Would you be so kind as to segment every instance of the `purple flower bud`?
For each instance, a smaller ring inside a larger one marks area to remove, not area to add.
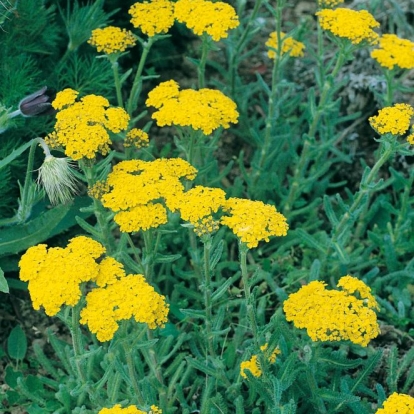
[[[47,94],[47,86],[44,86],[43,88],[28,96],[23,99],[19,104],[19,110],[23,116],[28,117],[43,115],[50,115],[56,112],[51,104],[56,94],[52,92]]]

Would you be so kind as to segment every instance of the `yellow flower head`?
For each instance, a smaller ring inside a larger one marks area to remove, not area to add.
[[[282,46],[281,55],[288,53],[293,57],[302,57],[304,54],[303,49],[304,51],[305,46],[303,43],[295,40],[291,37],[286,37],[285,33],[281,32],[281,40],[283,40]],[[278,49],[278,41],[276,32],[272,32],[267,42],[266,41],[266,46],[270,47],[274,49]],[[268,50],[268,57],[272,59],[276,59],[276,52],[273,50]]]
[[[124,141],[124,145],[125,147],[129,147],[133,146],[136,148],[140,148],[145,147],[149,145],[149,137],[147,133],[142,130],[137,128],[132,128],[126,135],[126,137]]]
[[[118,212],[113,219],[119,225],[121,232],[135,232],[141,230],[147,231],[150,228],[156,228],[163,224],[167,223],[167,209],[160,203],[153,203],[149,202],[146,204],[138,205],[127,210]]]
[[[253,376],[258,377],[262,376],[262,371],[259,364],[257,355],[253,355],[250,360],[246,361],[243,361],[240,365],[240,373],[242,377],[247,379],[248,378],[245,372],[245,370],[249,370]]]
[[[365,41],[371,44],[377,43],[378,35],[372,29],[379,26],[379,24],[369,12],[365,10],[357,11],[345,8],[338,8],[336,9],[324,9],[316,13],[319,18],[320,25],[325,30],[330,31],[333,35],[350,40],[354,44],[358,44]]]
[[[157,34],[166,33],[174,23],[174,3],[167,0],[154,0],[150,1],[145,1],[142,3],[138,2],[133,4],[129,10],[129,13],[132,17],[131,22],[135,28],[140,28],[143,33],[151,37]]]
[[[68,88],[66,88],[66,89],[57,93],[55,98],[52,103],[53,108],[59,110],[66,106],[68,106],[74,104],[79,93],[78,91]]]
[[[411,134],[407,136],[407,140],[409,144],[414,145],[414,133],[411,133]]]
[[[150,408],[152,409],[148,412],[140,410],[135,406],[132,405],[124,408],[122,408],[120,404],[116,404],[116,405],[110,408],[104,408],[99,411],[98,414],[162,414],[162,410],[157,407],[158,406],[152,405]]]
[[[258,359],[258,355],[253,355],[251,359],[247,361],[243,361],[240,365],[240,373],[243,378],[247,379],[247,374],[243,371],[248,370],[256,377],[259,377],[263,374]],[[276,361],[277,355],[282,352],[277,348],[276,348],[268,355],[267,360],[273,365]],[[264,354],[268,349],[268,342],[260,347],[260,349]]]
[[[110,54],[119,53],[125,51],[129,47],[134,46],[136,42],[133,33],[128,30],[117,27],[111,26],[103,28],[99,28],[92,31],[92,35],[88,41],[89,44],[97,48],[97,52],[103,52],[106,54]]]
[[[190,89],[179,91],[179,85],[174,81],[168,81],[160,84],[149,93],[146,103],[147,106],[153,106],[158,109],[152,116],[157,122],[157,126],[173,125],[177,125],[185,127],[190,126],[196,130],[202,130],[205,135],[209,135],[216,129],[220,127],[229,128],[231,123],[237,123],[238,113],[234,102],[220,91],[205,88],[198,91]]]
[[[99,243],[85,236],[80,236],[70,240],[67,248],[51,248],[47,249],[47,245],[41,244],[28,249],[19,262],[21,280],[29,282],[28,287],[34,309],[38,310],[43,306],[47,315],[52,316],[57,315],[62,305],[75,306],[81,297],[80,283],[96,280],[99,272],[99,265],[96,261],[105,251],[104,247]]]
[[[197,236],[202,237],[206,235],[210,235],[218,231],[219,227],[219,221],[214,219],[212,216],[207,216],[200,219],[195,223],[194,224],[194,231]]]
[[[218,230],[219,226],[219,222],[213,218],[213,213],[216,213],[225,202],[225,192],[218,188],[212,188],[200,186],[196,186],[190,190],[181,194],[178,198],[179,210],[182,219],[192,224],[193,224],[195,233],[200,237],[204,235],[211,234]]]
[[[82,309],[80,323],[87,324],[91,332],[96,334],[99,341],[104,342],[112,339],[119,327],[119,321],[128,320],[134,317],[135,321],[139,323],[146,323],[151,330],[162,326],[167,322],[168,306],[165,301],[165,297],[155,292],[154,288],[147,283],[143,275],[138,274],[136,275],[122,275],[122,277],[103,288],[96,288],[86,295],[86,307]]]
[[[371,127],[375,129],[380,135],[390,133],[394,135],[401,135],[407,132],[410,126],[410,121],[414,113],[414,109],[411,105],[399,103],[394,105],[391,107],[387,107],[380,110],[377,116],[370,117],[369,120]]]
[[[335,7],[340,4],[344,3],[344,0],[317,0],[318,4],[319,7],[324,8],[331,8]]]
[[[406,394],[401,394],[394,392],[385,400],[383,404],[383,408],[378,409],[375,414],[412,414],[414,411],[414,398]]]
[[[218,188],[212,188],[200,186],[196,186],[190,190],[181,194],[179,198],[179,210],[182,219],[191,223],[195,224],[202,218],[206,216],[210,216],[218,211],[221,206],[225,203],[225,192]]]
[[[116,213],[114,220],[120,225],[121,231],[130,232],[157,226],[166,222],[167,218],[165,207],[159,203],[153,202],[164,199],[165,205],[173,212],[179,207],[179,198],[184,190],[184,185],[180,182],[181,178],[192,180],[196,174],[196,169],[183,159],[177,158],[175,159],[158,159],[154,161],[131,160],[122,162],[116,165],[113,170],[108,176],[107,182],[108,190],[101,197],[102,204]]]
[[[375,313],[373,309],[379,309],[377,302],[370,292],[370,288],[361,281],[350,276],[346,276],[340,279],[338,286],[344,289],[341,291],[325,289],[326,283],[319,281],[314,281],[303,287],[297,292],[290,295],[283,306],[287,321],[293,321],[296,328],[306,328],[308,334],[313,341],[334,341],[347,340],[365,347],[371,339],[377,337],[380,332]],[[353,296],[358,291],[359,297]]]
[[[268,357],[268,361],[272,364],[276,363],[277,355],[281,354],[281,352],[279,348],[275,348],[270,354]],[[268,352],[268,343],[266,343],[260,347],[260,349],[264,354],[267,350]]]
[[[121,108],[117,108],[109,107],[109,101],[102,96],[88,95],[75,102],[77,92],[72,90],[65,90],[57,94],[56,100],[51,104],[60,109],[56,116],[56,120],[55,129],[45,140],[47,144],[54,148],[61,147],[65,148],[65,154],[74,160],[78,160],[84,158],[93,159],[97,153],[108,154],[111,142],[108,131],[117,133],[127,128],[129,120],[129,116],[126,111]]]
[[[93,186],[88,189],[88,195],[91,197],[99,200],[102,196],[110,190],[109,186],[106,181],[97,181]]]
[[[254,201],[245,199],[229,198],[224,205],[223,210],[229,215],[221,218],[221,223],[228,226],[238,238],[250,248],[257,247],[258,243],[263,240],[268,242],[270,236],[284,236],[287,234],[288,226],[286,219],[282,214],[278,212],[274,206],[266,204],[260,201]]]
[[[218,41],[223,38],[227,38],[229,30],[238,27],[239,23],[238,17],[233,7],[227,3],[219,2],[213,2],[206,0],[178,0],[175,4],[175,16],[178,21],[183,23],[197,35],[201,36],[204,32],[211,36],[214,41]]]
[[[396,66],[402,69],[410,69],[414,68],[414,43],[409,40],[400,38],[394,34],[384,34],[379,40],[379,48],[372,51],[370,56],[377,61],[381,66],[391,70]]]

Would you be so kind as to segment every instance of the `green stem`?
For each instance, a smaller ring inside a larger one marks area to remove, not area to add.
[[[44,140],[39,137],[33,139],[24,149],[30,148],[27,162],[27,166],[23,188],[21,195],[19,204],[19,208],[17,212],[13,217],[0,220],[0,226],[11,225],[17,223],[22,223],[27,220],[30,215],[32,207],[32,200],[30,196],[31,190],[33,191],[34,184],[32,178],[34,162],[35,152],[37,145],[41,145],[44,152],[46,156],[50,155],[50,151]],[[7,157],[6,158],[2,161],[6,161]]]
[[[137,249],[129,233],[123,233],[127,240],[133,252],[134,257],[137,263],[144,269],[142,262]]]
[[[94,213],[98,224],[102,241],[108,255],[113,254],[116,250],[115,241],[110,228],[109,223],[107,219],[107,212],[102,204],[98,199],[92,198],[93,200]],[[88,187],[91,188],[96,182],[96,178],[95,173],[93,167],[88,166],[84,161],[79,161],[79,165],[83,172],[87,181]]]
[[[151,284],[153,275],[154,261],[156,253],[154,249],[154,240],[152,228],[148,230],[143,232],[144,243],[145,247],[144,251],[145,255],[143,258],[144,268],[144,274],[145,278],[149,284]]]
[[[235,48],[232,56],[230,60],[230,68],[229,72],[230,76],[231,96],[234,96],[235,92],[235,83],[236,75],[238,67],[237,60],[241,53],[240,53],[244,45],[246,40],[252,29],[263,0],[256,0],[254,6],[253,10],[242,34],[240,37],[238,42]]]
[[[212,303],[211,298],[212,294],[211,287],[211,277],[210,260],[210,256],[212,244],[211,237],[204,244],[204,272],[203,270],[204,278],[204,300],[206,315],[206,329],[208,350],[211,357],[215,358],[216,356],[214,345],[212,330]]]
[[[119,72],[119,65],[117,59],[117,57],[111,58],[111,56],[109,56],[109,61],[110,59],[111,66],[113,73],[115,85],[117,100],[118,106],[123,107],[123,102]]]
[[[386,93],[385,103],[384,105],[385,107],[390,106],[393,104],[394,84],[393,79],[394,81],[394,74],[393,70],[385,70],[386,88],[387,88]]]
[[[132,117],[133,111],[137,108],[139,95],[141,91],[142,83],[142,74],[146,61],[147,57],[152,46],[157,40],[157,36],[152,36],[154,37],[149,37],[147,42],[143,42],[143,50],[137,70],[135,76],[127,104],[127,110],[128,114]]]
[[[200,60],[199,64],[197,68],[198,76],[198,83],[199,89],[201,89],[205,87],[205,70],[209,49],[209,38],[207,34],[203,32],[202,39],[202,51]]]
[[[79,377],[82,383],[82,384],[86,384],[86,380],[83,369],[83,363],[79,360],[83,354],[83,347],[82,334],[80,328],[80,313],[82,306],[81,300],[79,303],[72,308],[72,319],[70,329],[72,339],[72,343],[74,354],[74,359]]]
[[[148,350],[151,363],[151,367],[160,385],[158,392],[159,399],[161,408],[164,413],[167,408],[168,404],[167,392],[166,389],[163,375],[162,368],[159,362],[158,357],[156,353],[152,347]],[[148,341],[154,340],[153,332],[148,327],[147,332],[147,337]]]
[[[252,295],[250,291],[250,285],[248,277],[247,263],[247,259],[248,247],[241,242],[239,242],[240,262],[241,271],[243,284],[243,288],[245,296],[247,311],[253,335],[253,339],[257,350],[261,349],[260,348],[258,331],[258,327],[257,323]]]
[[[306,171],[306,167],[309,162],[309,152],[311,148],[311,143],[315,138],[320,119],[325,110],[325,107],[329,97],[332,86],[331,81],[325,80],[318,105],[307,135],[305,138],[304,143],[300,157],[294,171],[292,181],[289,187],[289,191],[286,200],[287,200],[283,209],[283,213],[287,216],[292,209],[294,203],[298,197],[298,191]],[[335,66],[331,74],[333,80],[334,80],[345,61],[345,53],[341,48]]]
[[[345,227],[349,219],[353,214],[359,207],[364,195],[372,191],[369,187],[372,183],[381,167],[392,155],[395,151],[395,147],[391,145],[387,148],[386,148],[381,156],[376,162],[367,177],[363,184],[365,188],[361,188],[348,211],[343,215],[341,220],[336,227],[332,237],[332,244],[335,244]]]
[[[266,120],[263,145],[261,149],[260,156],[257,166],[257,169],[252,179],[252,188],[256,188],[257,181],[260,177],[263,166],[268,155],[272,140],[272,129],[277,99],[278,83],[280,72],[280,67],[282,43],[281,34],[281,11],[279,7],[276,10],[276,31],[278,43],[277,53],[274,60],[272,72],[271,91],[268,101],[268,111]]]
[[[130,350],[128,346],[125,341],[123,344],[129,376],[130,381],[131,380],[135,395],[138,404],[142,406],[146,405],[145,404],[145,400],[139,387],[138,384],[134,362],[133,357],[133,353],[131,349]]]

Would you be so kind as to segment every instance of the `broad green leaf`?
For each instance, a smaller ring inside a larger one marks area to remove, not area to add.
[[[10,334],[7,341],[7,350],[8,354],[12,359],[21,360],[25,357],[27,349],[27,339],[25,334],[23,330],[20,325],[16,325],[13,329]]]
[[[70,205],[61,205],[43,213],[38,217],[24,224],[1,229],[0,232],[0,256],[9,253],[17,253],[46,240],[55,228],[65,216],[70,209]]]
[[[9,293],[9,287],[6,278],[4,277],[4,273],[2,269],[0,267],[0,292],[7,293]]]

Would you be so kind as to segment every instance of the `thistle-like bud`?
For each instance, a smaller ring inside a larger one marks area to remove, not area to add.
[[[77,193],[77,182],[74,171],[68,158],[57,158],[49,154],[48,154],[39,170],[38,183],[43,186],[48,196],[51,203],[55,205],[60,203],[64,204],[73,199],[73,195]]]
[[[56,94],[52,92],[47,92],[47,86],[44,87],[30,95],[21,100],[19,104],[19,110],[21,115],[28,117],[43,115],[52,115],[55,111],[51,104]]]

